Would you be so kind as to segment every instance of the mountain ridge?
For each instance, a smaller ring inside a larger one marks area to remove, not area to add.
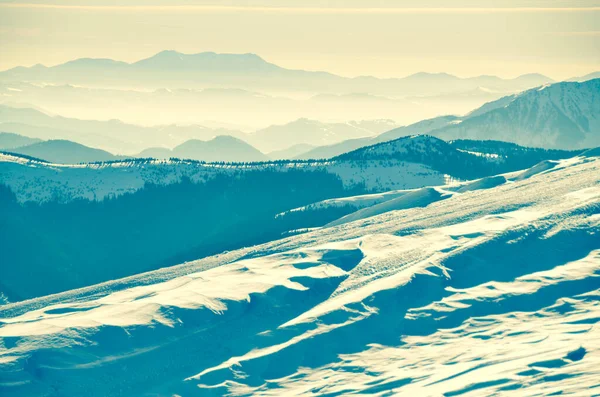
[[[256,54],[220,54],[212,52],[202,52],[194,54],[185,54],[175,51],[167,50],[136,62],[128,63],[103,59],[96,61],[92,59],[77,60],[49,67],[23,68],[15,68],[0,72],[0,81],[42,81],[58,83],[74,82],[83,84],[101,81],[106,85],[113,85],[128,82],[128,84],[145,84],[159,88],[191,86],[189,83],[244,88],[253,88],[260,87],[268,91],[284,91],[289,90],[330,93],[368,92],[373,94],[396,95],[400,92],[405,95],[449,92],[475,88],[485,82],[493,84],[490,88],[499,87],[506,91],[514,91],[532,87],[540,84],[539,75],[533,82],[531,74],[511,79],[499,78],[492,82],[486,77],[477,77],[461,78],[443,73],[431,73],[421,72],[402,78],[381,78],[366,76],[348,78],[322,71],[310,71],[284,68],[268,62]],[[96,76],[96,81],[86,74],[91,68],[103,68],[103,76]],[[179,71],[176,77],[163,74],[166,65],[171,68],[170,72]],[[87,72],[78,72],[73,68],[80,63]],[[543,82],[555,81],[544,76]],[[248,80],[247,76],[253,76],[254,81]],[[423,79],[429,80],[425,88]]]
[[[122,159],[126,156],[118,156],[103,150],[89,147],[72,141],[66,140],[57,139],[53,140],[43,141],[11,149],[11,152],[41,159],[53,163],[72,164],[98,162],[113,161]]]

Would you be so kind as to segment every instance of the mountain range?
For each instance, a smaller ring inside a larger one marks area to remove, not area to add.
[[[275,125],[247,134],[247,141],[266,153],[278,150],[286,149],[294,145],[302,145],[321,146],[336,143],[348,139],[372,136],[379,132],[385,131],[394,127],[395,123],[389,120],[378,120],[362,122],[334,123],[324,123],[319,121],[306,119],[301,119],[282,125]]]
[[[301,118],[316,119],[329,122],[350,120],[393,119],[398,123],[403,124],[438,115],[442,112],[451,111],[463,114],[491,99],[497,99],[506,93],[498,92],[488,95],[472,97],[470,101],[462,101],[451,99],[461,94],[451,94],[435,103],[358,93],[334,95],[316,94],[304,94],[300,95],[286,94],[275,95],[237,88],[171,89],[119,89],[97,88],[69,85],[55,85],[18,82],[0,83],[0,104],[15,107],[26,107],[42,109],[46,112],[73,118],[103,120],[118,119],[126,123],[143,125],[198,124],[211,127],[215,121],[227,126],[223,128],[247,131],[260,129],[273,124],[282,124]]]
[[[145,127],[123,123],[117,120],[105,121],[81,120],[49,115],[31,108],[15,108],[0,104],[0,129],[7,131],[0,139],[3,149],[59,163],[105,161],[124,158],[110,153],[131,152],[129,157],[184,158],[206,161],[265,161],[269,159],[327,159],[367,146],[415,134],[427,134],[447,140],[463,139],[492,140],[518,143],[525,146],[564,149],[583,149],[600,145],[600,78],[581,83],[567,82],[553,84],[489,102],[463,116],[442,116],[395,128],[395,122],[388,120],[354,121],[343,123],[325,123],[304,118],[282,125],[275,125],[252,132],[218,128],[214,129],[196,125]],[[164,141],[175,143],[172,150],[164,147]],[[56,140],[51,143],[39,143],[40,139]],[[31,149],[18,148],[37,142]],[[69,151],[78,152],[73,156],[67,155]],[[108,149],[101,152],[94,148]],[[135,148],[142,149],[136,153]]]
[[[38,64],[32,67],[17,67],[0,73],[0,82],[20,81],[110,87],[197,88],[238,88],[254,90],[261,92],[307,92],[340,94],[361,93],[389,96],[429,95],[470,90],[482,87],[506,92],[517,91],[552,82],[550,78],[537,74],[530,74],[511,79],[503,79],[493,76],[481,76],[469,78],[461,78],[443,73],[435,74],[419,73],[400,79],[380,79],[368,76],[352,78],[339,77],[330,73],[287,69],[268,62],[255,54],[219,54],[212,52],[185,54],[174,51],[163,51],[151,57],[130,64],[109,59],[93,59],[85,58],[50,67]]]

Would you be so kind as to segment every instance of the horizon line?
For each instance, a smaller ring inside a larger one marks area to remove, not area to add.
[[[117,11],[138,11],[142,10],[151,11],[195,11],[216,12],[220,11],[229,12],[251,12],[284,13],[327,14],[456,14],[514,13],[579,12],[600,11],[600,6],[576,7],[405,7],[352,7],[348,8],[332,7],[292,7],[260,6],[231,6],[209,5],[77,5],[34,3],[12,3],[0,2],[0,7],[7,8],[71,9],[78,10]]]

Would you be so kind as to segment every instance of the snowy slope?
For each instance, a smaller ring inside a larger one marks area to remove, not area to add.
[[[560,392],[581,395],[592,395],[600,377],[600,236],[600,158],[579,158],[548,163],[532,170],[510,175],[511,180],[499,185],[486,184],[423,207],[395,211],[250,248],[230,252],[183,265],[62,294],[0,307],[0,391],[2,395],[100,395],[371,395],[547,395]]]

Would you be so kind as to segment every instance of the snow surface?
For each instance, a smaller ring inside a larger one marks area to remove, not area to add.
[[[101,285],[0,307],[0,395],[78,396],[135,395],[410,395],[428,396],[481,395],[547,395],[558,393],[586,396],[600,391],[600,158],[579,157],[508,175],[475,186],[423,207],[396,210],[268,243]]]

